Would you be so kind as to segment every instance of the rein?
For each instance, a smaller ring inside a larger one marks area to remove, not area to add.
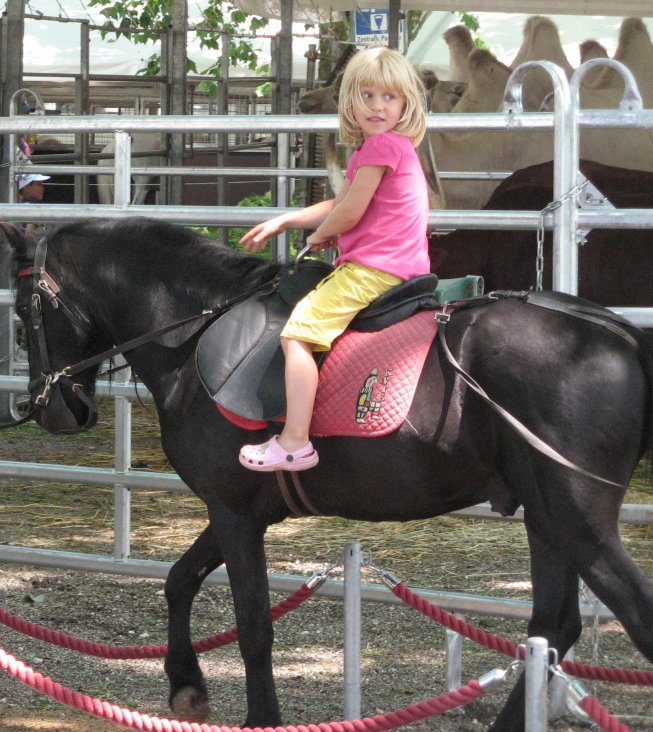
[[[33,265],[22,269],[18,273],[18,277],[31,277],[33,282],[33,290],[31,298],[31,324],[36,336],[42,369],[41,376],[29,382],[28,387],[29,392],[43,384],[43,390],[33,400],[28,414],[22,419],[2,425],[0,429],[17,426],[30,420],[34,416],[35,408],[47,406],[51,391],[58,383],[68,383],[78,398],[90,406],[93,402],[84,392],[81,385],[72,381],[72,377],[117,355],[126,353],[152,341],[167,333],[194,322],[219,317],[234,306],[255,294],[267,290],[273,292],[278,288],[279,278],[278,276],[230,299],[226,299],[215,307],[177,321],[129,340],[93,356],[55,371],[51,366],[48,354],[43,322],[41,297],[43,294],[54,309],[61,307],[71,319],[76,317],[60,297],[61,288],[45,269],[45,260],[47,252],[47,240],[44,236],[37,244]],[[125,367],[117,367],[113,372]]]

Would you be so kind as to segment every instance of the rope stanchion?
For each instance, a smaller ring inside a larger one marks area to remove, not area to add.
[[[598,667],[574,662],[562,661],[553,671],[565,677],[577,698],[574,703],[607,732],[631,732],[629,728],[614,717],[595,699],[585,693],[577,682],[565,676],[568,673],[581,678],[644,685],[653,685],[653,673],[627,669]],[[450,613],[425,600],[387,573],[382,573],[382,579],[393,593],[406,604],[446,627],[490,649],[499,651],[514,658],[523,656],[523,648],[514,643],[501,638],[491,633],[476,628]]]
[[[387,587],[404,603],[447,628],[481,645],[514,658],[521,652],[517,644],[475,627],[461,619],[424,599],[387,573],[383,573],[382,578]],[[572,661],[563,661],[560,665],[567,672],[576,677],[592,680],[648,686],[653,686],[653,672],[618,668],[599,667]]]
[[[116,660],[135,659],[156,659],[165,657],[168,648],[167,644],[142,646],[119,646],[96,643],[57,631],[53,631],[37,624],[23,620],[0,608],[0,623],[30,637],[70,650],[73,650],[86,655]],[[315,575],[291,595],[271,608],[271,617],[274,622],[295,609],[312,596],[317,589],[326,579],[326,575]],[[238,637],[236,627],[193,643],[193,647],[196,653],[203,653],[223,646],[236,641]]]
[[[32,688],[70,707],[138,730],[162,732],[379,732],[392,729],[469,704],[508,678],[515,668],[515,661],[505,670],[496,669],[488,674],[461,687],[453,692],[426,700],[410,706],[359,720],[304,725],[246,728],[229,727],[172,720],[144,714],[114,705],[71,690],[38,673],[0,648],[0,668]]]

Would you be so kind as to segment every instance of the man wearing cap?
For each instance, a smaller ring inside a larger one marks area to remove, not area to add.
[[[18,203],[37,204],[42,202],[44,196],[45,190],[43,182],[50,179],[50,176],[35,173],[21,175],[18,180]],[[32,223],[23,223],[22,227],[25,233],[33,236],[45,234],[45,227]]]
[[[39,174],[27,174],[19,176],[18,183],[18,200],[22,203],[41,203],[44,195],[44,187],[43,182],[50,179],[50,176]]]

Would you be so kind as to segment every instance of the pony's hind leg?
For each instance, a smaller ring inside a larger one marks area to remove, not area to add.
[[[190,620],[192,603],[207,575],[224,562],[211,529],[207,527],[188,550],[172,567],[166,580],[165,591],[168,608],[168,651],[165,662],[165,669],[170,683],[170,692],[169,703],[175,715],[184,720],[202,722],[206,720],[209,711],[206,685],[192,643],[190,631]]]
[[[653,585],[631,558],[622,543],[616,528],[607,539],[603,540],[590,552],[581,553],[582,566],[579,571],[581,576],[591,590],[613,613],[621,623],[636,647],[653,664],[653,634],[651,630],[653,623]]]
[[[575,569],[532,530],[527,527],[531,559],[533,610],[528,626],[528,637],[538,636],[546,638],[550,647],[558,650],[560,658],[571,648],[580,635],[582,627],[578,602],[578,575]],[[490,729],[494,732],[516,732],[524,729],[525,691],[525,680],[523,674],[518,680],[500,714]]]

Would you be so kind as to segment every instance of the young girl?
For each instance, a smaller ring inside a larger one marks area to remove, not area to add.
[[[340,138],[355,149],[347,167],[345,185],[335,198],[273,218],[254,227],[240,241],[253,253],[265,247],[268,240],[288,228],[315,229],[306,242],[314,250],[337,245],[336,269],[296,305],[280,337],[285,359],[285,379],[287,399],[286,419],[282,434],[261,445],[245,445],[240,452],[240,464],[254,471],[305,470],[318,464],[318,455],[308,438],[319,374],[312,351],[327,351],[357,313],[385,292],[407,279],[430,272],[427,238],[429,205],[426,182],[415,151],[425,133],[424,89],[411,64],[398,52],[380,46],[356,53],[345,70],[339,96]]]

